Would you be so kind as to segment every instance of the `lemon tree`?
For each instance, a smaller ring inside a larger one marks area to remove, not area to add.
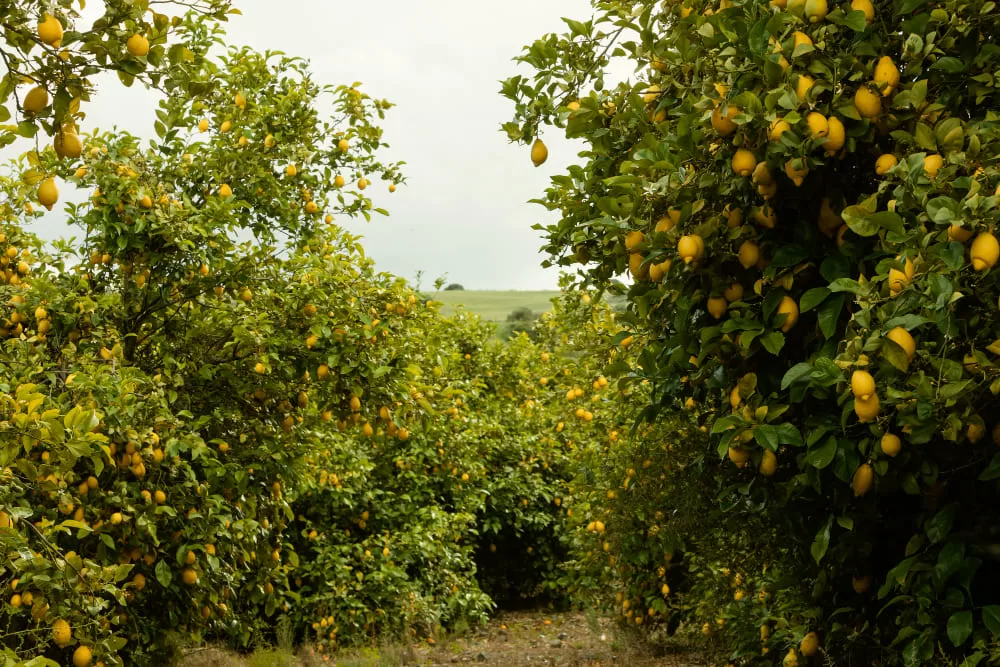
[[[1000,594],[988,573],[995,527],[983,514],[996,496],[1000,462],[991,435],[996,424],[988,409],[1000,388],[994,373],[998,318],[996,273],[998,189],[995,73],[1000,55],[990,41],[997,28],[994,2],[774,0],[595,3],[591,20],[567,20],[568,32],[544,36],[517,58],[535,71],[503,82],[502,91],[515,105],[515,118],[504,127],[512,140],[536,144],[550,127],[585,143],[580,162],[555,178],[540,203],[561,213],[560,222],[546,227],[548,263],[576,267],[579,282],[628,294],[630,331],[617,334],[642,346],[635,375],[651,384],[646,420],[682,415],[709,431],[711,445],[695,437],[675,444],[694,455],[715,457],[710,489],[730,517],[749,510],[770,521],[785,548],[768,570],[789,600],[748,588],[728,609],[741,623],[678,602],[693,627],[702,626],[731,657],[798,665],[819,656],[919,664],[961,656],[975,663],[996,652]],[[693,545],[686,562],[704,573],[714,566]],[[614,61],[634,65],[633,80],[613,80]],[[745,533],[739,542],[752,551],[775,541]]]

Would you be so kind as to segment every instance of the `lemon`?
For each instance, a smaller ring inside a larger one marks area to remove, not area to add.
[[[42,19],[37,26],[39,39],[44,43],[50,46],[58,48],[61,44],[63,36],[63,28],[61,22],[55,17],[45,12]]]
[[[26,113],[33,114],[38,113],[48,106],[49,102],[49,96],[47,90],[42,86],[38,86],[33,88],[26,94],[22,103],[22,108]]]
[[[964,244],[972,237],[973,231],[959,225],[950,225],[947,231],[947,233],[949,240],[958,242]]]
[[[903,260],[904,266],[904,270],[892,269],[889,270],[888,281],[891,294],[894,295],[902,291],[905,287],[909,285],[914,275],[914,266],[911,259],[907,258]]]
[[[807,34],[800,31],[795,31],[793,34],[793,50],[801,45],[807,45],[812,46],[813,42]]]
[[[742,223],[742,209],[738,207],[731,208],[728,204],[722,213],[727,219],[727,228],[738,228]]]
[[[737,150],[732,159],[732,165],[733,169],[739,176],[746,177],[751,176],[757,165],[757,161],[753,153],[745,149]]]
[[[991,232],[982,232],[973,241],[970,250],[970,257],[973,268],[977,271],[985,271],[990,269],[995,265],[1000,257],[1000,244]]]
[[[638,251],[636,250],[645,240],[645,236],[643,232],[637,230],[633,230],[626,234],[625,243],[626,250],[631,253]]]
[[[126,47],[129,53],[135,57],[144,57],[149,53],[150,47],[148,39],[142,35],[138,34],[134,34],[126,41]]]
[[[794,649],[792,647],[788,652],[784,658],[782,663],[782,667],[797,667],[798,663],[797,659],[797,655]]]
[[[61,648],[69,645],[72,640],[72,633],[71,628],[67,621],[59,619],[52,623],[52,631],[53,641]]]
[[[814,632],[808,632],[803,638],[800,643],[799,650],[805,656],[810,657],[816,655],[819,649],[819,640],[818,635]]]
[[[829,132],[829,126],[827,118],[823,114],[814,111],[807,115],[806,120],[808,126],[810,130],[810,136],[813,138],[822,138],[827,136]]]
[[[759,466],[759,472],[765,476],[773,476],[777,469],[777,459],[775,453],[768,449],[765,449],[762,456],[761,462]]]
[[[677,248],[679,256],[687,263],[700,259],[704,251],[704,245],[700,236],[696,235],[685,235],[679,239]]]
[[[860,116],[864,118],[873,118],[877,116],[881,113],[881,98],[870,90],[867,85],[863,85],[856,93],[854,99],[854,105]]]
[[[864,401],[868,400],[875,394],[876,386],[874,378],[868,371],[862,370],[855,370],[851,379],[851,386],[854,396]]]
[[[71,127],[66,127],[60,129],[56,134],[53,141],[53,146],[55,151],[60,158],[64,158],[77,159],[82,155],[83,149],[82,143],[75,129]]]
[[[860,422],[865,423],[873,420],[878,416],[880,407],[880,402],[877,394],[872,394],[869,399],[865,400],[860,398],[855,398],[854,403],[854,408],[855,412],[858,417]]]
[[[37,192],[38,202],[51,211],[54,205],[58,201],[59,195],[58,189],[53,178],[49,177],[41,182]]]
[[[713,296],[708,299],[707,304],[707,311],[716,319],[721,319],[728,307],[728,302],[724,297],[718,296]]]
[[[765,205],[766,206],[754,210],[753,218],[756,223],[766,228],[771,229],[776,225],[777,219],[775,211],[772,207]]]
[[[751,452],[740,448],[729,447],[728,452],[728,458],[735,464],[737,468],[743,468],[751,458]]]
[[[869,590],[872,583],[872,576],[854,576],[852,579],[852,587],[855,592],[859,594],[863,594]]]
[[[808,93],[814,84],[814,79],[808,75],[803,74],[798,77],[796,85],[796,94],[800,102],[805,102],[807,98]]]
[[[906,355],[908,363],[911,362],[915,354],[916,348],[915,340],[909,332],[901,326],[897,326],[887,333],[887,338],[901,347]]]
[[[629,270],[633,277],[640,280],[644,280],[649,277],[649,266],[645,264],[645,256],[640,253],[636,252],[629,255]]]
[[[744,288],[742,284],[734,282],[725,290],[724,295],[727,301],[732,302],[738,301],[742,299],[744,294]]]
[[[548,159],[548,149],[544,142],[540,139],[536,139],[531,149],[531,160],[535,167],[541,166]]]
[[[739,112],[736,106],[726,105],[723,111],[721,106],[716,106],[711,116],[711,123],[713,128],[720,134],[724,136],[728,136],[735,132],[737,128],[736,123],[731,119]]]
[[[842,149],[846,142],[846,130],[842,122],[836,116],[831,116],[828,120],[828,133],[826,137],[827,140],[823,146],[824,150],[831,155]]]
[[[657,222],[654,229],[655,232],[660,233],[667,232],[671,230],[680,222],[681,212],[675,209],[668,210],[666,215],[662,216]]]
[[[241,109],[245,108],[246,102],[245,98],[241,93],[237,93],[234,98],[234,104]]]
[[[785,173],[792,181],[796,186],[801,186],[809,172],[809,169],[804,158],[791,158],[785,162]],[[798,161],[799,167],[795,166]]]
[[[784,296],[779,304],[777,311],[778,316],[785,316],[784,322],[780,327],[782,331],[787,333],[797,322],[799,315],[799,308],[797,303],[789,296]]]
[[[655,282],[660,282],[666,275],[668,273],[672,263],[669,259],[660,263],[651,265],[649,268],[649,278]]]
[[[740,263],[745,269],[749,269],[757,264],[760,258],[760,254],[759,247],[751,241],[747,240],[742,243],[738,251],[738,258]]]
[[[289,177],[295,177],[297,174],[297,168],[295,164],[291,164],[286,167],[285,174]]]
[[[338,149],[342,152],[347,152],[349,149],[349,143],[348,139],[344,138],[338,141]]]
[[[973,422],[968,425],[966,433],[968,440],[974,443],[979,441],[985,434],[985,427],[978,423]]]
[[[209,121],[204,118],[199,121],[198,126],[199,132],[206,132],[209,128]]]
[[[872,489],[874,478],[874,471],[870,464],[865,463],[860,465],[855,472],[852,481],[852,486],[855,497],[861,497],[867,494]]]
[[[875,167],[876,174],[881,176],[889,172],[898,163],[896,156],[892,154],[883,154],[876,160]]]
[[[943,156],[936,154],[932,154],[925,157],[923,163],[924,172],[927,177],[933,180],[938,174],[944,163]]]
[[[198,573],[192,568],[188,567],[183,570],[182,574],[182,578],[183,582],[187,585],[194,585],[198,580]]]
[[[901,452],[901,440],[897,435],[890,433],[886,433],[882,438],[880,442],[881,451],[888,457],[895,457]]]
[[[772,122],[769,133],[769,139],[772,141],[778,141],[783,133],[792,131],[791,125],[786,121],[779,118]]]
[[[900,72],[890,56],[883,56],[876,65],[874,73],[874,81],[878,86],[883,96],[889,96],[898,85],[900,78]],[[866,0],[860,0],[863,2],[868,2],[869,7],[872,5]]]
[[[221,124],[220,129],[220,133],[227,133],[231,130],[232,126],[231,121],[227,120]]]
[[[74,652],[72,658],[74,667],[89,667],[92,660],[92,652],[89,647],[81,645]]]
[[[851,0],[851,9],[854,11],[861,11],[864,13],[866,22],[870,24],[874,18],[874,8],[870,0]]]
[[[752,177],[752,182],[758,185],[769,186],[773,184],[774,180],[766,162],[760,162],[755,168]]]
[[[807,0],[805,4],[805,18],[811,23],[816,23],[824,20],[828,12],[828,5],[827,0]]]

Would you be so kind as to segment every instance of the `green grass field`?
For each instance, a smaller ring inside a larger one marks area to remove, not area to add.
[[[443,303],[442,312],[447,315],[454,312],[457,306],[463,306],[468,310],[477,314],[486,320],[498,323],[504,322],[511,311],[524,306],[539,314],[551,310],[551,299],[558,296],[558,291],[455,291],[424,292],[426,298]]]

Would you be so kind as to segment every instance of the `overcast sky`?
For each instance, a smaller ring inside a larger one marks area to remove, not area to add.
[[[460,282],[468,289],[556,289],[558,271],[541,269],[541,239],[531,227],[535,222],[555,220],[544,208],[526,202],[542,193],[550,177],[575,159],[576,148],[551,131],[545,137],[550,149],[550,161],[538,169],[531,165],[528,147],[510,144],[498,127],[511,116],[512,105],[498,94],[499,81],[518,72],[511,59],[538,36],[565,28],[560,18],[587,19],[591,13],[589,0],[505,0],[501,2],[470,2],[466,0],[379,0],[362,3],[322,0],[236,0],[242,16],[232,16],[228,26],[229,42],[309,58],[317,83],[339,84],[361,81],[368,94],[395,102],[383,124],[389,148],[384,159],[406,161],[407,184],[391,195],[381,186],[371,196],[392,216],[346,223],[347,229],[364,236],[363,244],[379,268],[413,280],[420,269],[424,272],[423,287],[430,287],[436,277],[446,274],[449,282]],[[120,128],[150,137],[156,100],[151,93],[103,79],[82,130]],[[48,239],[68,232],[55,210],[33,229]]]

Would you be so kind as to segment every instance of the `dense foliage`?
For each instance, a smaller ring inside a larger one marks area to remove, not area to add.
[[[566,21],[569,31],[535,41],[519,59],[535,72],[506,80],[502,92],[516,104],[516,118],[505,127],[513,140],[533,141],[548,125],[586,143],[581,162],[555,178],[541,203],[561,213],[561,220],[545,229],[552,264],[578,265],[579,282],[628,293],[630,334],[643,349],[631,374],[652,384],[644,419],[659,424],[680,419],[710,431],[712,457],[700,438],[677,438],[679,485],[713,509],[701,523],[677,510],[692,594],[709,592],[713,571],[719,593],[706,604],[679,596],[675,605],[692,627],[720,637],[722,652],[733,660],[796,663],[821,654],[836,662],[983,664],[996,658],[1000,621],[1000,588],[994,575],[999,525],[992,510],[998,498],[1000,431],[990,410],[1000,389],[995,358],[999,327],[996,229],[1000,191],[997,72],[1000,20],[993,1],[856,0],[829,4],[824,0],[596,2],[592,21]],[[630,559],[644,525],[626,522],[614,553]],[[612,85],[607,67],[615,60],[634,65],[637,79]],[[649,494],[637,514],[683,503],[668,486],[669,497]],[[639,470],[640,445],[616,465]],[[641,570],[625,574],[626,586],[652,575]],[[546,157],[537,140],[533,160]]]

